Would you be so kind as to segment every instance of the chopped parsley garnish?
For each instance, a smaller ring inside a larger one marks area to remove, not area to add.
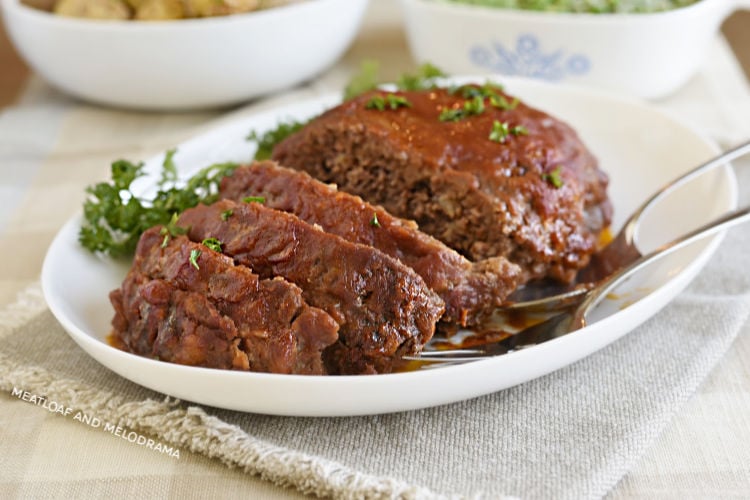
[[[389,93],[384,95],[376,95],[369,99],[365,105],[365,109],[375,109],[381,111],[388,109],[395,110],[401,107],[411,107],[412,105],[406,97],[397,95],[392,93]]]
[[[187,234],[188,229],[183,227],[177,226],[178,217],[178,213],[173,213],[170,221],[161,228],[160,234],[164,236],[161,247],[164,248],[166,247],[171,237]]]
[[[513,98],[513,100],[509,102],[504,95],[497,94],[489,97],[490,101],[490,105],[494,107],[499,109],[508,111],[513,110],[518,106],[519,102],[518,98]]]
[[[484,99],[482,96],[478,95],[471,99],[464,102],[464,109],[468,115],[472,115],[481,114],[485,110]]]
[[[374,227],[380,227],[380,223],[377,216],[377,213],[374,212],[372,217],[370,221],[370,225]]]
[[[223,177],[230,174],[238,165],[234,163],[215,164],[201,170],[181,185],[177,181],[173,161],[174,151],[165,156],[161,178],[157,185],[158,190],[151,199],[143,198],[134,194],[131,188],[134,181],[145,175],[143,163],[135,163],[125,160],[114,161],[111,166],[111,180],[90,186],[85,190],[88,196],[83,206],[83,223],[79,233],[79,242],[88,250],[116,257],[131,255],[134,251],[141,234],[146,230],[157,225],[168,225],[179,213],[200,203],[210,204],[218,198],[218,184]]]
[[[509,126],[508,122],[501,122],[497,120],[493,121],[492,129],[489,135],[489,139],[495,142],[504,143],[508,136],[512,135],[516,136],[521,135],[528,135],[528,131],[523,125],[518,125],[511,127]]]
[[[221,212],[220,216],[222,220],[222,221],[226,221],[233,215],[233,211],[232,209],[228,209],[226,210]]]
[[[410,91],[430,89],[436,87],[438,79],[447,76],[444,72],[435,66],[429,63],[425,63],[417,68],[416,73],[406,73],[399,76],[395,83],[396,88],[400,90]],[[343,96],[344,100],[349,100],[367,92],[378,88],[379,83],[379,65],[376,61],[368,60],[361,64],[359,72],[353,76],[349,83],[345,88]]]
[[[302,129],[309,121],[300,121],[290,120],[286,122],[280,122],[276,128],[260,133],[254,130],[249,133],[246,139],[257,144],[257,148],[255,153],[253,159],[258,160],[265,160],[271,158],[274,147],[286,138]]]
[[[504,91],[504,86],[496,82],[490,81],[486,81],[482,87],[482,91],[484,92],[486,96],[496,95]]]
[[[201,243],[205,246],[214,251],[221,253],[223,244],[221,241],[216,238],[211,237],[204,239]]]
[[[243,202],[248,203],[265,203],[266,199],[264,196],[247,196],[242,199]]]
[[[442,122],[447,122],[458,121],[465,117],[465,112],[463,108],[448,108],[442,110],[439,116],[439,120]]]
[[[197,270],[201,270],[197,262],[197,260],[200,256],[202,253],[200,250],[196,249],[192,249],[190,253],[189,260],[190,264]]]
[[[459,86],[455,86],[448,89],[448,91],[451,95],[460,94],[465,99],[471,99],[480,96],[483,98],[490,98],[500,96],[499,93],[503,91],[502,85],[489,81],[488,81],[480,87],[472,84],[467,84]]]
[[[485,109],[484,99],[481,95],[477,95],[472,98],[465,101],[462,108],[449,108],[442,110],[439,116],[439,120],[444,122],[447,121],[458,121],[473,115],[477,115],[483,113]]]
[[[448,88],[448,93],[452,95],[459,94],[465,99],[469,99],[477,96],[481,96],[482,92],[480,88],[472,85],[463,85],[461,86],[456,86]]]
[[[551,184],[554,188],[559,188],[563,186],[563,181],[561,173],[561,168],[562,167],[558,166],[548,173],[542,174],[542,178]]]
[[[486,107],[485,100],[489,99],[489,106],[503,110],[512,110],[516,108],[519,102],[516,98],[509,102],[507,98],[501,94],[503,88],[501,85],[491,82],[486,82],[483,86],[478,86],[469,84],[450,88],[448,91],[451,95],[459,95],[465,99],[464,103],[462,108],[453,108],[443,109],[439,116],[439,120],[444,122],[449,121],[458,121],[476,115],[483,113]]]
[[[516,125],[511,128],[510,131],[511,134],[516,136],[521,135],[528,135],[528,130],[525,126],[521,125]]]
[[[378,95],[372,97],[366,102],[365,107],[367,109],[375,109],[380,111],[384,111],[386,107],[385,97]]]

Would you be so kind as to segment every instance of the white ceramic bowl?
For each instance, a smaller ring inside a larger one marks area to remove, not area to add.
[[[335,62],[349,46],[358,31],[368,0],[315,0],[244,14],[221,17],[154,22],[130,21],[103,21],[67,18],[30,8],[14,0],[0,0],[7,32],[22,56],[33,69],[50,83],[68,93],[96,103],[140,109],[192,109],[229,105],[296,84],[316,75]]]
[[[428,61],[451,73],[490,73],[537,78],[542,80],[594,86],[645,98],[659,98],[674,92],[697,71],[723,20],[737,8],[750,8],[750,0],[702,0],[690,6],[661,13],[645,14],[585,14],[521,11],[442,2],[438,0],[402,0],[409,44],[415,58],[420,62]]]

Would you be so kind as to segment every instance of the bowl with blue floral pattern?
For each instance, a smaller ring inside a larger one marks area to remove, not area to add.
[[[450,73],[473,74],[497,74],[596,87],[643,98],[656,99],[672,94],[690,80],[703,62],[723,20],[736,9],[750,9],[750,0],[401,0],[409,45],[417,62],[430,62]]]

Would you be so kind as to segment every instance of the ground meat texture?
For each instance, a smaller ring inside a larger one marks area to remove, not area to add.
[[[261,279],[248,268],[234,265],[232,259],[181,236],[164,238],[158,227],[146,231],[140,239],[133,265],[120,288],[111,292],[110,299],[116,312],[113,320],[114,332],[119,345],[136,354],[181,364],[214,368],[294,374],[325,374],[322,351],[338,340],[338,324],[324,311],[307,305],[298,287],[282,279]]]
[[[319,225],[324,231],[338,235],[352,242],[372,246],[397,259],[413,269],[424,279],[425,283],[444,300],[446,308],[442,321],[467,326],[475,324],[495,308],[502,305],[503,301],[517,286],[521,278],[520,269],[501,256],[473,263],[434,238],[420,231],[414,222],[394,217],[381,207],[372,205],[353,195],[337,190],[335,186],[319,182],[303,172],[281,167],[274,162],[267,161],[237,168],[233,174],[221,180],[220,196],[238,201],[251,196],[262,196],[264,206],[292,213],[308,223]]]
[[[360,196],[369,202],[379,204],[396,216],[415,220],[422,230],[439,239],[474,261],[502,255],[523,268],[524,280],[549,277],[568,282],[588,263],[601,231],[609,224],[612,209],[606,194],[607,177],[571,127],[521,102],[512,109],[500,109],[485,97],[483,111],[454,121],[439,119],[446,110],[463,110],[467,100],[461,90],[434,89],[423,91],[395,92],[410,104],[393,109],[367,109],[373,97],[387,93],[375,90],[327,111],[275,147],[272,158],[284,166],[305,171],[323,182],[336,183],[340,189]],[[489,139],[494,128],[506,125],[509,133],[501,141]],[[509,132],[518,126],[524,127],[527,134]],[[513,103],[513,97],[499,93],[508,102]]]
[[[262,277],[281,276],[302,288],[305,300],[329,313],[340,325],[338,342],[326,350],[324,357],[329,372],[346,374],[388,372],[402,355],[416,354],[433,335],[436,323],[444,311],[443,301],[427,287],[420,276],[397,260],[369,246],[352,243],[305,222],[291,214],[268,208],[259,203],[239,203],[229,200],[222,200],[209,206],[202,205],[184,212],[178,222],[179,226],[189,228],[188,235],[194,241],[212,237],[223,241],[223,251],[238,263],[249,266]]]

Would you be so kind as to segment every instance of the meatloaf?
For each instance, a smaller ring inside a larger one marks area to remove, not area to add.
[[[446,311],[441,320],[463,326],[475,325],[481,318],[503,303],[503,299],[516,288],[521,278],[520,269],[501,256],[472,263],[439,241],[420,231],[414,222],[394,217],[381,207],[372,205],[353,195],[337,190],[335,186],[319,182],[303,172],[285,168],[267,160],[238,168],[232,175],[223,179],[220,188],[220,196],[238,201],[250,196],[261,197],[265,206],[292,213],[308,223],[319,225],[324,231],[338,235],[352,242],[372,246],[399,260],[416,271],[424,280],[427,285],[445,301]]]
[[[111,292],[110,298],[115,310],[113,322],[115,339],[127,350],[136,354],[181,364],[215,368],[301,374],[321,374],[326,372],[322,358],[323,350],[338,340],[338,324],[326,312],[306,304],[298,287],[280,278],[262,280],[247,267],[234,265],[232,259],[183,236],[165,237],[158,226],[145,232],[140,238],[133,265],[120,288]]]
[[[570,282],[593,254],[599,233],[610,223],[611,207],[606,192],[608,179],[572,127],[511,97],[492,85],[467,85],[459,88],[395,92],[375,91],[359,96],[327,111],[276,146],[271,157],[284,166],[305,171],[316,178],[381,206],[396,216],[415,220],[420,228],[475,261],[502,255],[522,267],[524,280],[547,277]]]
[[[323,353],[328,372],[347,374],[389,372],[402,355],[416,354],[433,335],[436,323],[444,311],[443,301],[426,286],[422,278],[404,264],[372,247],[350,242],[307,223],[291,214],[265,207],[260,203],[240,203],[225,199],[208,206],[203,205],[184,211],[177,224],[188,229],[190,240],[198,241],[214,237],[223,243],[223,252],[240,264],[249,266],[262,277],[280,276],[301,287],[306,302],[329,313],[339,324],[339,341]]]

